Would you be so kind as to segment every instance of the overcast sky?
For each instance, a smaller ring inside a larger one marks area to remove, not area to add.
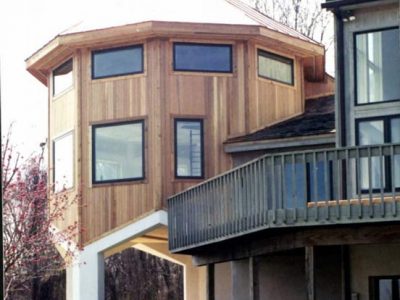
[[[66,1],[52,0],[11,0],[0,3],[0,34],[1,92],[1,114],[2,136],[6,134],[9,125],[13,122],[13,141],[17,148],[25,157],[34,152],[40,152],[39,144],[47,139],[47,88],[25,70],[25,59],[32,54],[59,33],[89,16],[98,15],[106,16],[107,9],[103,8],[110,5],[121,6],[123,2],[133,0],[70,0]],[[152,3],[148,0],[143,2]],[[112,18],[112,14],[107,17]],[[100,10],[96,13],[95,9]]]

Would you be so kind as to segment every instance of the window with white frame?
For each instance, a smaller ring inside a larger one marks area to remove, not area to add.
[[[70,59],[55,69],[53,71],[53,95],[55,95],[59,94],[73,85],[73,61],[74,60]]]
[[[69,131],[69,133],[57,138],[53,141],[53,173],[54,191],[58,192],[69,189],[73,187],[73,164],[74,166],[73,157],[73,133]]]

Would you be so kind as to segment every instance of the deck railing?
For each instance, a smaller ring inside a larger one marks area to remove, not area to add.
[[[365,146],[285,153],[276,155],[266,155],[206,181],[168,199],[169,231],[169,244],[171,252],[177,252],[269,228],[375,222],[400,221],[400,144],[385,144],[383,145]]]

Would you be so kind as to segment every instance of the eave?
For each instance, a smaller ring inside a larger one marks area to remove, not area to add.
[[[287,49],[300,57],[307,58],[306,65],[311,66],[312,72],[318,73],[316,77],[324,77],[324,69],[321,65],[325,52],[324,47],[319,44],[308,42],[286,34],[274,31],[258,25],[208,24],[154,21],[145,22],[120,26],[67,34],[57,36],[27,59],[26,62],[27,70],[40,81],[47,86],[48,72],[64,59],[73,54],[76,49],[88,47],[99,47],[139,41],[146,38],[157,37],[198,38],[213,38],[218,39],[227,38],[235,40],[247,40],[252,39],[257,40]]]

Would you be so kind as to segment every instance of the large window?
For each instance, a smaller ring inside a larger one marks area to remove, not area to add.
[[[232,73],[232,45],[210,44],[186,43],[174,43],[174,71],[181,71],[204,72],[209,72]]]
[[[288,58],[284,57],[271,53],[258,49],[258,72],[259,76],[276,81],[291,85],[295,84],[294,83],[293,60]]]
[[[55,95],[59,94],[73,85],[73,60],[71,59],[69,60],[53,70],[53,95]]]
[[[361,190],[370,190],[390,189],[393,184],[395,188],[400,188],[400,156],[395,154],[393,161],[390,161],[389,158],[373,157],[369,160],[368,156],[361,158],[359,176]],[[387,143],[396,143],[400,142],[400,116],[394,116],[390,117],[386,117],[357,120],[357,143],[360,145],[373,145]],[[390,175],[392,167],[393,169],[394,178]]]
[[[399,28],[393,28],[378,31],[359,33],[355,34],[356,64],[356,98],[358,104],[364,104],[383,101],[400,100],[400,57]]]
[[[204,178],[203,163],[203,124],[202,120],[184,119],[175,119],[175,176],[178,178]]]
[[[132,46],[120,48],[115,48],[96,51],[92,51],[92,78],[96,79],[115,76],[119,76],[131,74],[142,73],[143,71],[143,45],[136,45]]]
[[[389,276],[369,277],[370,300],[400,300],[400,275],[398,276]]]
[[[102,183],[124,181],[144,179],[144,121],[137,121],[112,124],[95,125],[92,127],[93,149],[93,170],[92,168],[93,183]]]
[[[73,187],[73,136],[72,131],[58,138],[53,141],[53,175],[54,191],[59,192]]]

